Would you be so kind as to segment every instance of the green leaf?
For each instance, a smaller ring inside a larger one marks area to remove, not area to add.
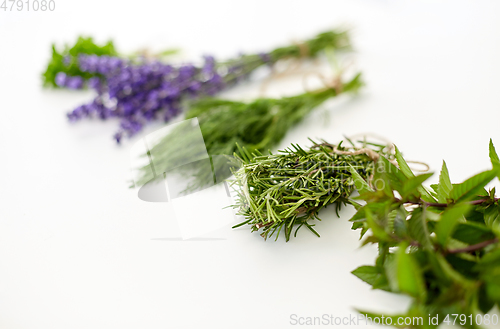
[[[477,278],[477,273],[473,270],[477,264],[474,260],[474,256],[468,254],[462,253],[457,253],[455,254],[450,254],[446,255],[445,259],[451,266],[455,271],[464,277],[469,279],[476,280]]]
[[[493,230],[493,231],[497,231],[500,232],[500,207],[496,204],[492,204],[485,209],[484,214],[484,221],[487,227]]]
[[[389,237],[387,233],[382,226],[377,223],[373,217],[373,216],[369,208],[365,208],[366,221],[374,236],[382,240],[387,240]]]
[[[474,207],[470,209],[466,216],[466,220],[470,222],[474,222],[482,224],[484,224],[484,210],[480,211],[479,207]]]
[[[357,189],[360,194],[367,192],[373,192],[373,191],[369,186],[367,182],[363,179],[357,171],[353,166],[349,164],[351,174],[354,180]]]
[[[485,185],[495,178],[497,174],[497,170],[489,170],[491,171],[486,171],[473,176],[460,184],[454,184],[449,197],[457,203],[464,201],[469,200],[479,195],[484,194],[484,189]]]
[[[436,224],[435,231],[439,244],[444,247],[447,243],[458,221],[463,218],[471,207],[469,204],[459,204],[454,206],[447,208],[442,215],[438,223]]]
[[[406,178],[401,172],[384,157],[380,157],[378,161],[375,164],[375,171],[373,179],[372,184],[377,191],[383,191],[385,195],[391,198],[394,198],[393,190],[401,191],[403,183]]]
[[[391,292],[391,289],[388,283],[387,279],[385,275],[385,272],[382,272],[380,276],[377,279],[372,286],[372,289],[377,289],[386,291]]]
[[[449,279],[452,280],[458,284],[461,285],[469,285],[471,282],[460,273],[456,270],[453,267],[445,257],[440,253],[432,253],[432,255],[438,263],[436,265],[440,267],[440,271],[445,275],[446,279],[443,280]]]
[[[437,192],[438,200],[441,203],[447,203],[447,200],[452,189],[452,186],[447,167],[445,161],[443,161],[442,167],[439,179],[439,184],[437,188]]]
[[[427,258],[426,261],[430,266],[432,270],[433,275],[444,285],[448,285],[451,283],[451,279],[447,274],[445,270],[441,264],[438,257],[440,254],[433,252],[427,252],[426,255]]]
[[[351,272],[353,274],[363,281],[373,286],[379,279],[382,274],[381,273],[377,267],[373,266],[368,266],[364,265],[366,266],[361,266]]]
[[[491,190],[490,188],[489,195],[492,200],[495,200],[496,191],[496,187],[493,187]]]
[[[377,265],[381,266],[382,263],[384,269],[390,291],[395,292],[399,292],[399,285],[397,275],[397,264],[395,254],[391,253],[387,253],[384,258],[380,257],[377,260]],[[380,243],[379,246],[380,248]]]
[[[495,303],[494,301],[489,298],[487,291],[487,283],[483,283],[479,289],[478,294],[478,305],[481,311],[485,314],[489,312],[493,307]]]
[[[420,268],[414,258],[414,255],[410,253],[406,253],[407,243],[404,242],[399,245],[396,255],[397,278],[399,290],[408,294],[414,297],[418,300],[425,300],[426,291],[422,275]]]
[[[415,176],[406,162],[403,157],[396,145],[395,147],[395,152],[396,160],[402,173],[408,178],[411,178]]]
[[[397,147],[395,147],[396,152],[395,157],[396,155],[396,160],[399,166],[399,169],[402,174],[408,178],[411,178],[415,176],[413,173]],[[424,201],[429,202],[436,202],[436,200],[428,190],[424,187],[418,187],[418,191],[421,195],[421,197]]]
[[[486,279],[486,293],[489,299],[499,304],[500,300],[500,275],[495,275],[497,276],[492,276]]]
[[[492,139],[490,139],[489,148],[489,156],[493,167],[499,166],[500,164],[500,159],[497,153],[493,144]]]
[[[424,249],[429,250],[433,249],[432,243],[430,239],[430,235],[427,227],[427,223],[425,214],[425,210],[418,208],[413,211],[411,218],[408,220],[409,228],[409,235],[419,243]]]
[[[453,238],[468,244],[476,244],[485,241],[490,240],[495,238],[495,234],[488,228],[484,225],[478,223],[472,222],[467,222],[465,223],[458,223],[454,232],[452,235]]]
[[[433,175],[433,173],[426,173],[428,174],[424,174],[416,176],[415,176],[409,179],[404,183],[402,191],[402,195],[403,199],[405,199],[411,195],[419,197],[419,188],[423,188],[421,184]]]
[[[476,270],[485,270],[496,265],[500,264],[500,249],[497,249],[486,254],[482,257],[475,267]]]
[[[397,210],[397,211],[396,215],[394,219],[393,226],[394,234],[400,238],[405,238],[408,234],[407,222],[406,217],[407,217],[407,213],[403,206],[401,206],[401,208]]]
[[[383,157],[380,157],[378,162],[382,163],[386,173],[387,173],[389,178],[395,187],[399,187],[403,185],[408,179],[401,171],[399,168],[398,168],[391,162],[386,158],[382,156]]]

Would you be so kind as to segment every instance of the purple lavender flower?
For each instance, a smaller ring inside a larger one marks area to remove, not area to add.
[[[56,76],[55,81],[57,85],[61,87],[65,87],[71,89],[79,89],[83,88],[84,84],[84,82],[83,78],[79,76],[75,76],[73,77],[66,74],[62,72],[59,72]]]
[[[97,73],[105,75],[112,73],[117,70],[123,67],[127,64],[126,60],[116,57],[105,56],[89,55],[81,54],[78,58],[79,67],[82,71],[92,73]]]
[[[61,72],[60,72],[56,75],[55,80],[55,81],[58,86],[65,87],[66,80],[67,76],[65,73]]]
[[[181,112],[181,104],[184,100],[204,96],[214,95],[235,82],[248,73],[243,62],[232,62],[225,70],[227,74],[223,75],[218,73],[218,65],[213,56],[205,56],[203,65],[197,66],[190,64],[174,66],[155,61],[148,61],[144,59],[138,63],[120,58],[107,56],[85,55],[81,54],[78,58],[79,67],[83,72],[96,73],[100,76],[92,78],[87,81],[87,86],[97,92],[97,96],[91,103],[79,106],[67,115],[70,121],[77,121],[84,118],[99,118],[103,120],[115,117],[120,119],[119,130],[112,136],[119,144],[124,136],[130,137],[138,133],[148,123],[157,120],[169,121]],[[83,80],[78,81],[63,74],[56,77],[57,85],[73,88],[83,86]]]
[[[93,77],[89,79],[87,83],[89,88],[96,90],[100,90],[101,88],[101,81],[99,77]]]

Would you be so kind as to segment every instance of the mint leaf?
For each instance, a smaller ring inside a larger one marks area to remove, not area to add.
[[[500,165],[500,159],[497,153],[493,144],[492,139],[490,139],[489,148],[489,156],[493,167]]]
[[[361,266],[351,272],[353,274],[363,281],[373,286],[375,284],[382,274],[380,272],[375,266],[368,266],[364,265],[366,266]]]
[[[360,194],[367,192],[373,192],[373,191],[369,186],[368,184],[352,166],[353,165],[349,165],[351,174],[354,180],[355,185],[357,189]]]
[[[497,153],[493,144],[492,139],[490,139],[489,148],[489,155],[491,163],[492,163],[493,169],[497,171],[497,176],[500,180],[500,159]]]
[[[467,204],[459,204],[445,210],[435,228],[435,231],[439,244],[444,247],[447,243],[458,221],[466,215],[471,206]]]
[[[484,217],[484,221],[487,227],[495,231],[496,230],[500,231],[500,208],[498,205],[494,204],[489,206],[485,209]]]
[[[404,208],[404,206],[401,206],[401,208],[397,210],[396,216],[395,216],[393,224],[393,230],[397,237],[402,238],[406,238],[408,234],[407,222],[406,218],[407,216],[407,212]]]
[[[397,273],[397,278],[399,290],[408,294],[420,300],[424,300],[426,293],[424,283],[420,269],[412,253],[406,253],[406,249],[409,245],[405,242],[400,244],[395,258]]]
[[[484,194],[484,186],[496,177],[498,171],[494,170],[489,170],[491,171],[486,171],[473,176],[460,184],[454,184],[449,196],[453,200],[457,203],[460,202],[472,199],[476,196]]]
[[[497,303],[500,303],[500,275],[497,275],[489,277],[486,280],[486,293],[489,299]]]
[[[372,214],[369,208],[366,208],[365,213],[366,217],[366,221],[373,234],[373,236],[379,239],[384,240],[388,240],[389,236],[382,226],[377,223]]]
[[[411,217],[408,221],[409,227],[409,235],[419,243],[424,249],[431,250],[433,249],[432,244],[427,226],[427,222],[425,216],[425,211],[421,208],[417,208],[419,209],[414,210]]]
[[[416,177],[413,173],[397,147],[395,145],[395,150],[396,150],[395,154],[396,160],[399,166],[399,171],[403,174],[408,178]],[[421,195],[421,197],[424,201],[434,203],[432,202],[436,202],[436,200],[428,190],[424,187],[417,187],[418,191]]]
[[[442,167],[439,179],[439,184],[437,188],[437,192],[438,200],[441,203],[446,203],[452,188],[451,180],[450,179],[448,170],[445,161],[443,161]]]
[[[483,283],[479,289],[478,294],[478,305],[481,311],[485,314],[489,312],[494,306],[495,303],[489,297],[487,291],[487,283]],[[490,286],[490,290],[491,292],[491,288]]]
[[[396,160],[402,173],[408,178],[414,177],[415,176],[404,159],[401,153],[397,147],[396,145],[395,148],[395,152]]]
[[[468,244],[476,244],[485,241],[490,240],[495,238],[495,234],[488,228],[484,225],[478,223],[472,222],[468,222],[466,223],[458,223],[454,232],[452,235],[453,238]]]
[[[408,179],[399,169],[385,158],[386,157],[381,156],[377,162],[376,165],[373,184],[378,190],[383,190],[387,196],[393,197],[393,189],[401,193],[403,185]]]
[[[408,179],[403,185],[402,194],[403,199],[408,198],[406,197],[414,196],[418,198],[420,197],[419,189],[423,189],[422,183],[432,176],[434,174],[432,173],[428,173],[426,174],[419,175]]]
[[[475,267],[476,270],[481,270],[489,268],[487,267],[492,267],[498,264],[500,264],[500,249],[497,249],[483,256],[481,260],[479,261]]]

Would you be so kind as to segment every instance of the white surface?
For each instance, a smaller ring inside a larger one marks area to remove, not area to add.
[[[288,41],[303,38],[342,22],[354,28],[357,66],[362,69],[368,85],[357,99],[334,102],[314,113],[287,135],[281,146],[294,142],[307,145],[307,136],[336,141],[344,134],[375,132],[392,139],[409,158],[428,162],[436,172],[445,158],[454,181],[461,180],[488,166],[487,144],[490,137],[500,146],[499,122],[500,56],[500,3],[492,1],[224,1],[57,1],[55,13],[0,13],[0,149],[1,153],[0,222],[0,325],[1,329],[78,328],[288,328],[291,313],[300,316],[348,316],[356,307],[393,314],[406,308],[407,299],[373,290],[349,273],[359,265],[372,264],[376,251],[370,247],[358,249],[358,232],[351,232],[348,221],[353,209],[345,209],[338,220],[331,209],[320,214],[324,219],[317,227],[322,236],[318,239],[305,230],[289,243],[265,241],[245,228],[235,230],[223,229],[195,241],[180,241],[170,205],[141,202],[127,186],[130,142],[117,148],[110,137],[117,123],[85,122],[73,126],[66,123],[65,112],[91,97],[91,93],[41,90],[39,75],[48,57],[50,42],[72,42],[80,32],[102,39],[115,38],[118,48],[127,51],[146,46],[158,49],[179,46],[192,58],[206,52],[225,57],[243,51],[265,50]],[[238,88],[230,94],[236,98],[243,96],[246,88]]]

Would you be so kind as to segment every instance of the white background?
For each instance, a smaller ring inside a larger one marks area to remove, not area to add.
[[[359,249],[358,232],[351,232],[348,221],[353,209],[344,209],[339,220],[330,208],[320,214],[324,220],[316,226],[322,237],[317,238],[305,230],[289,243],[265,241],[245,228],[236,230],[222,229],[195,241],[182,241],[169,205],[142,202],[127,186],[130,140],[118,148],[111,139],[117,122],[85,122],[70,126],[64,113],[92,97],[92,92],[42,91],[39,77],[50,54],[50,42],[73,42],[78,34],[91,35],[102,41],[113,38],[119,50],[126,52],[143,47],[157,49],[181,47],[186,58],[194,59],[206,52],[225,58],[240,52],[266,50],[342,24],[353,28],[356,64],[363,72],[367,85],[359,97],[331,102],[311,115],[287,135],[280,148],[292,142],[308,145],[307,137],[320,137],[336,143],[344,134],[374,132],[393,140],[409,159],[425,161],[437,172],[445,158],[455,183],[488,167],[488,141],[491,137],[500,147],[500,78],[500,3],[492,1],[260,1],[110,1],[56,0],[55,12],[0,12],[0,329],[76,328],[289,328],[290,316],[353,315],[355,307],[389,313],[405,310],[408,299],[373,290],[348,272],[360,265],[373,263],[376,252],[371,246]],[[250,97],[243,86],[231,92],[233,98]]]

